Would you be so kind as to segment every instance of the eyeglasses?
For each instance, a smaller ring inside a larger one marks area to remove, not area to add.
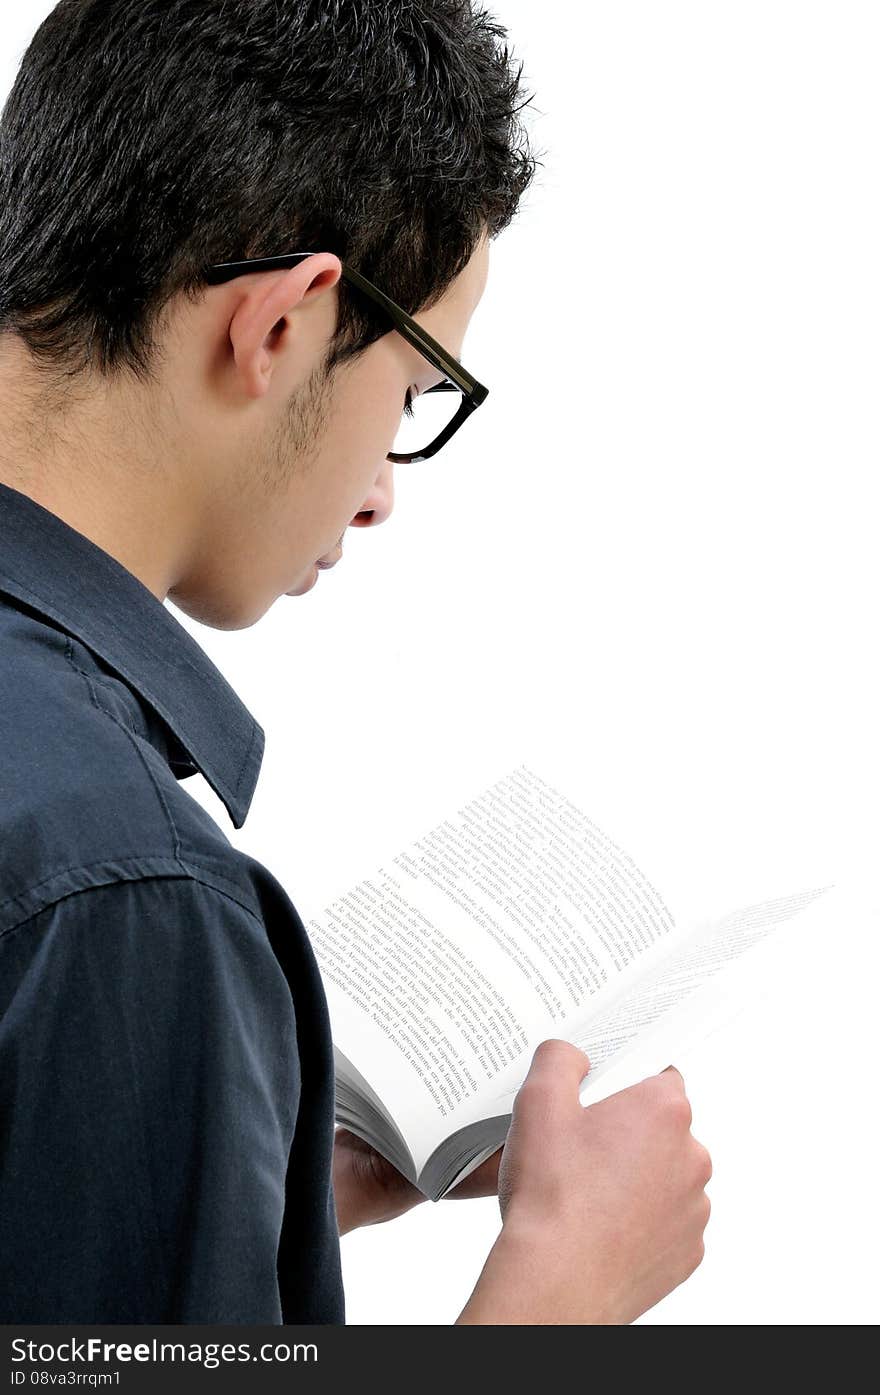
[[[488,395],[488,388],[479,382],[437,341],[398,305],[356,270],[343,261],[342,276],[376,304],[390,319],[393,327],[435,367],[446,375],[445,380],[421,393],[412,401],[408,391],[400,429],[394,443],[396,449],[388,453],[387,459],[396,463],[416,462],[433,456],[447,443],[464,422]],[[302,252],[210,265],[203,273],[203,280],[213,285],[227,282],[241,275],[262,271],[288,268],[317,253]],[[416,449],[418,441],[428,438],[428,444]]]

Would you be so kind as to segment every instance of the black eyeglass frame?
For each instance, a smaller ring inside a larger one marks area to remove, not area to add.
[[[394,328],[436,368],[446,374],[447,380],[430,388],[426,392],[460,391],[462,400],[454,416],[438,435],[421,451],[409,453],[389,452],[386,459],[396,463],[409,463],[424,460],[436,454],[451,438],[469,416],[488,396],[489,389],[470,374],[457,359],[453,356],[406,312],[359,272],[343,261],[342,276],[379,306],[391,320]],[[300,252],[215,264],[204,269],[203,278],[210,285],[223,284],[241,275],[268,270],[292,268],[305,258],[318,254],[311,252]]]

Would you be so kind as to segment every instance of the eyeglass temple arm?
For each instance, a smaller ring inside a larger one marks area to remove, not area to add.
[[[488,390],[456,360],[420,325],[400,307],[352,267],[343,261],[343,270],[346,278],[384,309],[396,326],[413,345],[437,368],[444,372],[454,385],[474,400],[474,405],[481,403],[488,394]]]
[[[403,335],[437,368],[444,373],[458,389],[465,392],[477,406],[488,394],[488,389],[474,378],[458,361],[451,357],[441,344],[400,307],[350,265],[342,261],[343,276],[383,309]],[[317,253],[303,252],[215,264],[207,268],[204,274],[205,282],[213,285],[222,284],[246,272],[283,269]],[[449,391],[449,385],[439,384],[439,388]]]

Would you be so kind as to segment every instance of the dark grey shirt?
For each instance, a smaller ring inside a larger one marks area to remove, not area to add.
[[[334,1072],[326,997],[304,925],[280,883],[260,863],[239,849],[179,782],[200,771],[241,828],[253,796],[264,748],[264,731],[188,631],[134,575],[89,539],[19,491],[0,483],[0,1323],[343,1323],[344,1305],[331,1171]]]

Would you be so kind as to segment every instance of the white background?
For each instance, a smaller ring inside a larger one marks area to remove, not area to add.
[[[489,284],[464,344],[463,360],[492,394],[450,447],[434,460],[396,469],[396,511],[381,530],[350,530],[343,562],[302,599],[282,598],[253,630],[223,635],[178,616],[221,667],[268,732],[264,769],[247,824],[237,833],[201,776],[186,784],[238,844],[275,871],[304,916],[419,833],[546,737],[596,773],[596,804],[628,810],[691,875],[695,902],[729,910],[744,884],[771,895],[845,876],[875,878],[880,837],[878,623],[880,232],[878,176],[880,22],[874,3],[590,3],[567,7],[499,0],[492,7],[525,65],[531,135],[545,162],[517,220],[492,247]],[[877,916],[841,924],[834,945],[805,944],[784,990],[766,994],[701,1049],[680,1060],[700,1137],[715,1161],[706,1260],[692,1278],[640,1321],[677,1324],[864,1323],[877,1321]],[[499,1228],[496,1201],[434,1204],[342,1239],[350,1323],[453,1323]],[[0,17],[4,88],[47,5],[39,2]]]

